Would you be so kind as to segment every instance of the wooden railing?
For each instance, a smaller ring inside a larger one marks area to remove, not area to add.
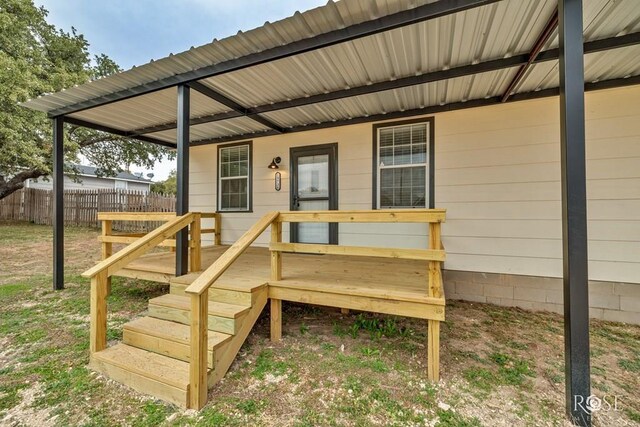
[[[429,297],[440,299],[444,297],[441,265],[445,261],[446,255],[441,239],[441,223],[445,221],[446,209],[416,209],[412,210],[343,211],[300,211],[280,213],[273,224],[270,248],[271,252],[271,280],[282,280],[282,252],[380,257],[419,260],[427,261],[427,277],[426,290]],[[359,223],[429,223],[428,249],[408,249],[328,245],[322,244],[282,243],[281,234],[283,222]],[[428,377],[434,381],[439,381],[439,341],[440,319],[429,319],[427,348],[428,356]],[[272,339],[277,340],[281,337],[281,301],[271,299]]]
[[[227,270],[267,228],[271,226],[271,281],[282,281],[282,252],[289,252],[384,257],[420,260],[428,262],[428,278],[424,288],[427,294],[435,299],[443,299],[441,265],[445,257],[440,235],[440,224],[445,221],[445,210],[434,209],[426,210],[410,210],[344,211],[315,211],[271,212],[265,215],[244,234],[184,291],[191,297],[190,335],[191,354],[190,361],[190,408],[199,409],[206,404],[207,394],[207,368],[208,290],[218,278],[224,274]],[[282,243],[282,226],[283,222],[362,223],[428,223],[430,228],[428,249],[398,249],[314,244]],[[428,320],[428,373],[430,379],[437,381],[439,376],[439,338],[440,320]],[[271,313],[272,339],[279,340],[281,333],[281,301],[271,298]]]
[[[176,218],[176,213],[162,213],[146,212],[142,213],[124,212],[99,212],[98,218],[102,226],[102,232],[98,239],[101,243],[102,251],[102,261],[113,255],[113,244],[130,244],[135,242],[146,235],[145,233],[113,233],[113,221],[144,221],[165,222],[170,221]],[[194,272],[201,270],[201,234],[214,234],[214,245],[221,245],[221,217],[219,213],[192,213],[202,219],[214,219],[214,226],[211,228],[202,228],[199,221],[194,221],[190,229],[189,249],[190,255],[190,271]],[[162,247],[168,247],[175,251],[176,243],[175,236],[170,236],[156,246]]]
[[[278,216],[279,212],[271,212],[265,215],[246,232],[231,246],[205,271],[185,289],[185,293],[190,295],[191,301],[190,328],[190,379],[189,408],[200,409],[206,404],[207,396],[207,383],[208,315],[208,289],[232,264],[273,222]]]
[[[176,217],[157,228],[143,237],[138,239],[120,251],[103,260],[81,275],[91,279],[90,309],[90,350],[92,354],[106,348],[106,342],[107,310],[106,299],[108,295],[108,281],[111,276],[131,262],[158,245],[181,230],[200,220],[197,214],[189,213],[185,215]]]

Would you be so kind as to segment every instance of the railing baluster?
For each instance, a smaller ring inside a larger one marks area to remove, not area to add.
[[[277,250],[273,250],[271,253],[271,281],[277,281],[282,280],[282,256],[281,252]],[[282,242],[282,224],[279,220],[275,220],[271,225],[271,244],[277,244]]]
[[[441,265],[439,261],[429,261],[429,286],[428,295],[434,297],[442,297],[443,295],[442,288]],[[429,224],[429,249],[434,250],[441,250],[441,222],[433,222]]]
[[[113,243],[102,240],[101,249],[102,260],[105,260],[113,254]],[[112,236],[112,220],[102,220],[101,234],[103,237]],[[111,277],[107,277],[107,295],[111,295]]]
[[[193,213],[193,222],[191,223],[190,232],[191,236],[190,251],[191,255],[190,260],[190,266],[191,272],[201,271],[201,215],[198,213]]]
[[[221,215],[217,212],[214,216],[214,244],[217,245],[221,245]]]

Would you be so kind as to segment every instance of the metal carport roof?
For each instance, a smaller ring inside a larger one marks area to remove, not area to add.
[[[66,121],[172,145],[176,142],[177,95],[174,86],[180,82],[200,82],[191,98],[191,143],[195,145],[374,120],[500,102],[505,95],[513,100],[557,94],[558,31],[553,27],[538,56],[509,94],[505,93],[557,11],[554,0],[444,0],[440,1],[380,0],[342,0],[271,23],[266,23],[261,27],[143,65],[124,72],[26,102],[25,106],[56,116],[64,115]],[[584,0],[585,78],[587,89],[640,83],[640,10],[636,0]],[[346,41],[331,36],[347,33]]]
[[[580,425],[590,425],[590,410],[579,409],[573,401],[590,395],[586,194],[583,70],[586,90],[640,84],[640,8],[637,0],[561,0],[559,13],[554,0],[342,0],[242,33],[99,80],[26,102],[25,106],[45,112],[54,119],[54,289],[63,288],[63,170],[63,121],[178,148],[178,193],[176,211],[180,216],[188,211],[189,145],[203,144],[442,111],[559,94],[561,78],[560,111],[565,327],[566,412]],[[176,276],[187,272],[188,237],[186,229],[177,234]],[[562,28],[564,52],[558,49],[558,21]],[[562,73],[558,78],[558,58],[562,58]]]

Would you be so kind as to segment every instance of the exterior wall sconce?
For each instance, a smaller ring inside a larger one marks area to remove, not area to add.
[[[268,167],[270,169],[279,169],[279,167],[278,165],[281,161],[281,157],[274,157]]]

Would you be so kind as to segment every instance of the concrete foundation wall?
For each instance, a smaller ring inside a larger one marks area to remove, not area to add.
[[[496,273],[485,273],[450,270],[445,270],[443,274],[445,289],[445,297],[449,300],[461,300],[517,307],[532,310],[548,311],[563,314],[563,301],[562,278],[530,276]],[[589,289],[590,317],[598,319],[636,324],[640,324],[640,285],[629,283],[594,281],[589,281]]]

